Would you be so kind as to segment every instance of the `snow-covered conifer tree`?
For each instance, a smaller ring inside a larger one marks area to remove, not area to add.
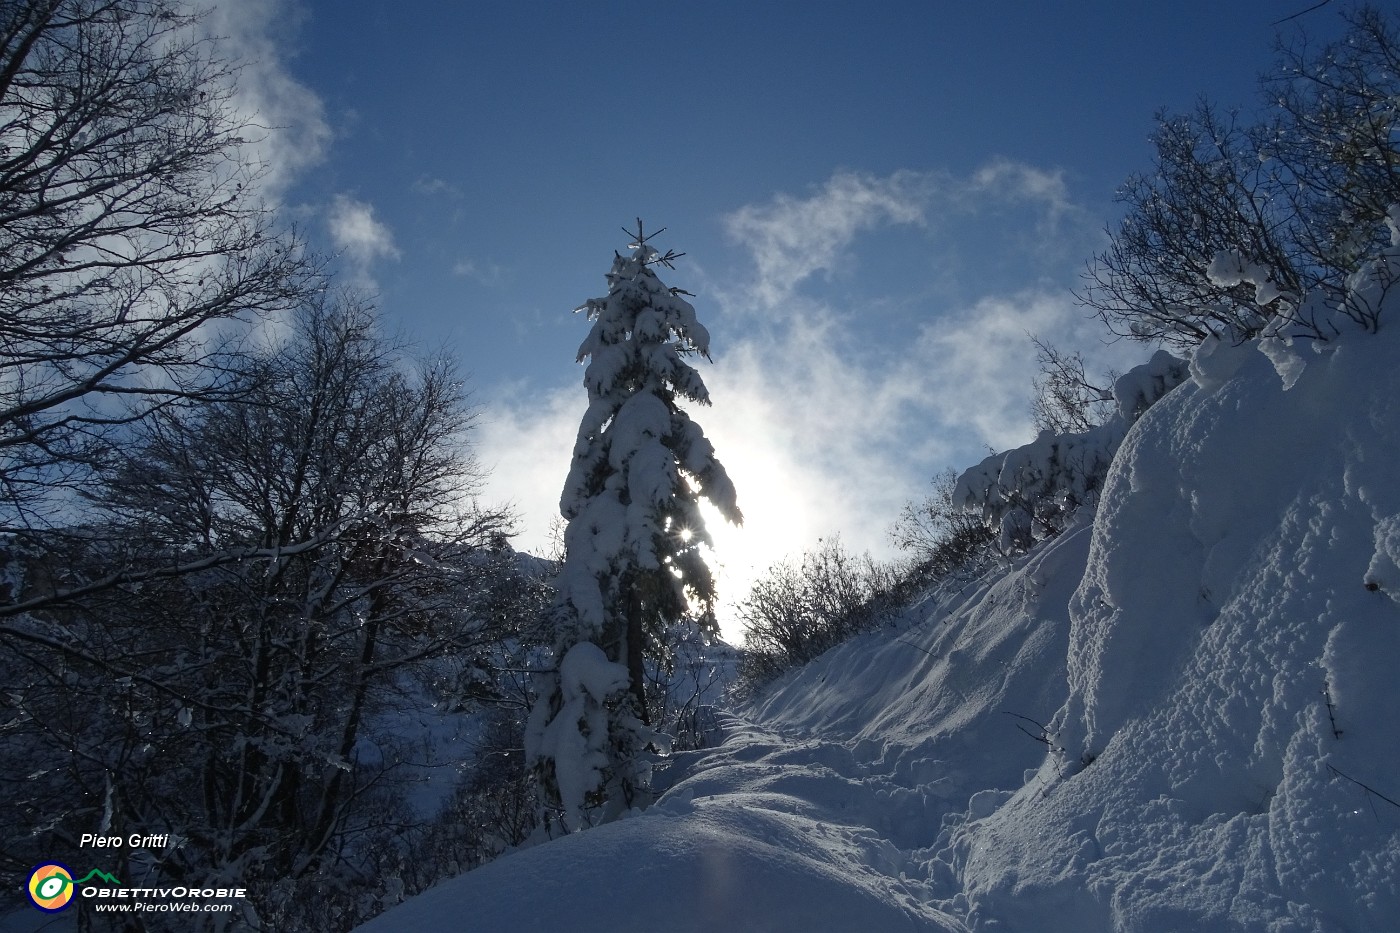
[[[654,270],[680,255],[653,249],[639,219],[629,254],[616,256],[607,277],[608,293],[579,307],[594,324],[578,352],[588,397],[561,500],[561,511],[568,524],[564,537],[565,557],[557,582],[555,653],[558,668],[543,688],[527,731],[527,749],[543,788],[549,825],[568,831],[611,818],[649,801],[648,746],[665,744],[647,722],[643,672],[644,658],[661,650],[663,628],[688,612],[691,604],[709,605],[715,586],[699,547],[710,542],[698,504],[703,496],[733,523],[741,521],[734,488],[703,432],[679,403],[709,404],[707,388],[687,357],[708,356],[709,335],[681,290],[665,287]]]

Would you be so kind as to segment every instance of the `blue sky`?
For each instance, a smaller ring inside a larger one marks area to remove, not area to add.
[[[1119,369],[1147,356],[1143,346],[1109,345],[1070,292],[1118,212],[1113,193],[1131,172],[1150,170],[1153,113],[1190,108],[1200,95],[1252,109],[1276,31],[1335,36],[1340,19],[1330,6],[1274,27],[1312,0],[1133,2],[540,3],[329,0],[240,0],[215,11],[212,24],[248,62],[241,102],[279,129],[264,141],[269,194],[317,247],[337,253],[344,277],[376,292],[387,323],[424,349],[457,357],[483,410],[477,454],[494,471],[486,495],[520,510],[522,547],[543,548],[585,399],[574,355],[587,324],[570,310],[605,290],[603,275],[635,216],[668,229],[658,243],[688,254],[662,279],[687,290],[712,336],[713,365],[702,368],[716,404],[697,414],[737,483],[747,527],[717,534],[730,600],[766,565],[835,533],[851,548],[889,554],[886,532],[904,501],[920,496],[933,473],[1030,439],[1031,331]]]

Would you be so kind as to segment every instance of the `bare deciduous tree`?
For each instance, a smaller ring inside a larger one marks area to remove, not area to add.
[[[173,0],[18,0],[0,8],[0,455],[4,458],[0,529],[15,535],[44,525],[65,502],[54,490],[81,482],[82,468],[100,458],[111,444],[111,430],[178,398],[218,389],[222,381],[214,350],[216,322],[283,309],[306,287],[306,265],[294,243],[275,232],[242,149],[256,131],[231,103],[236,69],[218,58],[210,40],[201,39],[186,6]]]
[[[1388,242],[1387,211],[1400,200],[1400,39],[1393,19],[1371,7],[1345,14],[1350,28],[1342,41],[1313,50],[1304,40],[1280,44],[1276,69],[1263,83],[1264,111],[1253,122],[1202,100],[1191,114],[1157,116],[1155,171],[1130,178],[1119,195],[1128,208],[1107,249],[1090,264],[1082,297],[1115,333],[1190,348],[1212,334],[1233,342],[1251,338],[1278,320],[1317,340],[1334,334],[1316,314],[1318,295],[1365,329],[1377,326],[1368,310],[1348,304],[1346,279]],[[1213,275],[1212,268],[1222,255],[1250,267],[1249,275]]]
[[[1084,432],[1105,422],[1116,411],[1111,387],[1119,374],[1109,371],[1096,383],[1087,376],[1083,354],[1077,351],[1066,352],[1033,335],[1032,341],[1037,350],[1038,376],[1033,380],[1032,419],[1037,430],[1060,434]]]
[[[891,537],[896,546],[911,556],[915,574],[922,580],[936,580],[950,575],[990,554],[995,536],[980,516],[955,504],[953,495],[958,473],[950,468],[932,477],[931,494],[918,502],[907,502],[891,531]]]
[[[788,668],[813,660],[827,650],[876,624],[898,601],[902,590],[899,575],[891,566],[875,562],[868,553],[857,556],[845,550],[837,539],[828,539],[802,555],[800,566],[784,560],[769,567],[736,610],[744,629],[744,659],[741,674],[751,689],[761,685]]]
[[[495,552],[508,528],[507,515],[474,507],[474,484],[482,477],[462,441],[473,420],[459,381],[440,363],[409,375],[362,305],[325,295],[297,312],[285,344],[228,362],[241,390],[236,397],[165,407],[132,429],[120,458],[102,469],[87,535],[65,537],[64,571],[96,577],[123,568],[111,585],[30,613],[0,656],[12,708],[4,754],[40,764],[43,777],[14,791],[26,814],[10,832],[29,836],[40,818],[51,828],[46,845],[100,818],[116,832],[178,832],[185,844],[158,856],[155,867],[165,879],[238,873],[266,916],[275,889],[289,891],[334,863],[355,863],[377,837],[368,807],[410,824],[391,788],[401,750],[382,734],[366,749],[372,722],[396,702],[404,674],[449,651],[468,667],[500,638],[491,607]],[[148,574],[161,566],[181,566],[181,573]],[[21,851],[14,837],[0,848]],[[344,882],[352,869],[329,875]]]

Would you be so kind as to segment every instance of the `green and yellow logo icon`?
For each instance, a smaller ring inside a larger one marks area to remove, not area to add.
[[[108,883],[119,885],[119,881],[114,877],[97,869],[93,869],[82,879],[74,880],[72,870],[62,863],[50,862],[37,866],[32,870],[27,885],[28,895],[35,908],[49,912],[57,912],[69,906],[77,886],[87,882],[95,876]]]
[[[28,894],[34,906],[43,911],[54,912],[62,910],[68,906],[74,895],[73,873],[68,867],[60,863],[50,862],[35,867],[31,873],[27,886]]]

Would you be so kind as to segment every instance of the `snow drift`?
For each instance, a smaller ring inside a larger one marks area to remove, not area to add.
[[[963,882],[971,927],[1033,929],[1051,907],[1069,928],[1132,931],[1201,930],[1400,930],[1400,741],[1394,710],[1400,691],[1400,579],[1392,557],[1400,503],[1400,345],[1392,329],[1375,336],[1354,334],[1313,351],[1298,347],[1286,369],[1250,346],[1214,349],[1207,378],[1184,385],[1148,412],[1121,448],[1102,497],[1086,572],[1072,600],[1067,702],[1050,727],[1055,748],[1032,780],[995,814],[954,834],[952,856]]]

